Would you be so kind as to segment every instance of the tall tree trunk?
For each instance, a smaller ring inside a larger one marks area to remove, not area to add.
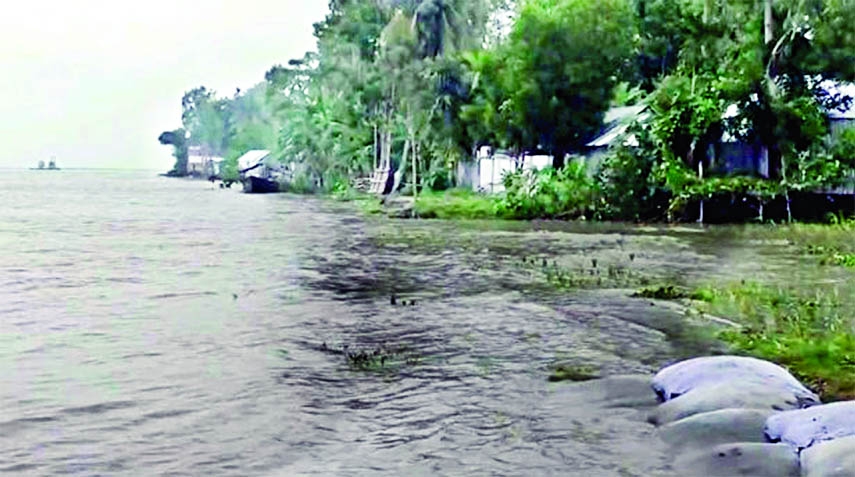
[[[401,184],[404,172],[407,166],[408,156],[411,145],[408,137],[405,141],[401,162],[399,166],[394,174],[392,187],[388,195],[384,196],[383,203],[386,204],[396,194]]]
[[[771,56],[767,70],[767,80],[769,95],[774,99],[778,93],[778,89],[775,83],[775,58],[777,47],[774,47],[774,29],[773,0],[764,0],[764,41],[767,47],[771,47]],[[778,149],[773,165],[770,157],[769,163],[770,175],[774,175],[772,171],[777,170],[779,172],[784,184],[784,195],[786,202],[788,222],[792,222],[791,200],[789,193],[789,186],[787,177],[786,164],[783,150]],[[770,155],[768,150],[768,146],[763,146],[767,148],[766,154],[768,158]]]
[[[774,40],[774,27],[773,4],[773,0],[764,0],[764,41],[766,45],[770,45]]]
[[[376,170],[379,166],[380,158],[379,131],[378,126],[375,124],[373,128],[373,168]]]
[[[414,148],[413,146],[412,165],[412,170],[413,174],[412,183],[413,197],[416,198],[418,197],[418,178],[417,169],[418,153],[419,147],[414,137],[413,140]]]
[[[705,202],[702,198],[699,205],[699,216],[698,223],[704,224]],[[698,162],[698,177],[703,181],[704,173],[703,162]]]

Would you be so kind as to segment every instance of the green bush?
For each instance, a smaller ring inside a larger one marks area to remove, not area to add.
[[[566,219],[583,217],[593,210],[597,194],[596,184],[588,175],[584,164],[578,161],[571,161],[563,168],[559,170],[548,168],[539,171],[533,170],[521,171],[505,175],[504,182],[506,191],[498,206],[498,214],[508,217],[523,219],[536,219],[540,218],[557,219]]]
[[[662,217],[667,209],[667,198],[652,173],[657,163],[657,156],[653,147],[618,147],[611,151],[604,161],[597,178],[600,194],[599,214],[601,218],[615,220],[641,220]],[[636,135],[641,136],[640,130]]]
[[[830,147],[830,153],[832,158],[840,164],[845,171],[852,172],[855,168],[855,129],[849,128],[843,131],[832,140]]]
[[[295,174],[289,185],[288,191],[298,194],[312,194],[316,192],[316,186],[314,181],[310,174],[301,172]]]

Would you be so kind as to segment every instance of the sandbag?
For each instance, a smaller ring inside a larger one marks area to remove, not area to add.
[[[748,357],[730,356],[713,356],[696,358],[674,364],[663,369],[653,377],[652,386],[660,400],[666,402],[699,387],[726,382],[753,382],[766,386],[790,391],[800,402],[799,407],[809,407],[820,402],[819,398],[782,367],[770,362]]]
[[[676,460],[675,467],[681,476],[714,477],[736,477],[740,476],[763,477],[799,477],[801,472],[798,455],[789,446],[778,444],[746,443],[736,443],[720,445],[695,453],[685,453]]]
[[[804,477],[850,477],[855,476],[855,436],[850,436],[816,444],[800,453]]]
[[[748,442],[765,443],[766,439],[763,431],[766,420],[775,411],[769,410],[745,409],[725,409],[717,411],[702,413],[668,424],[659,428],[657,433],[662,440],[674,448],[687,452],[696,451],[722,444],[737,442],[744,443]]]
[[[769,386],[758,382],[736,380],[732,382],[716,382],[695,388],[690,391],[660,405],[651,412],[647,422],[660,426],[699,414],[728,409],[750,409],[770,412],[797,409],[801,408],[801,403],[797,396],[789,389],[779,386]],[[762,425],[758,431],[763,432]]]
[[[585,403],[595,403],[599,406],[606,407],[620,407],[647,408],[656,406],[658,403],[654,395],[650,392],[649,375],[617,375],[580,383],[572,383],[563,387],[571,391],[572,396],[576,396],[583,399]]]
[[[805,449],[818,442],[851,436],[855,436],[855,401],[848,401],[816,406],[806,409],[784,412],[771,416],[767,419],[764,431],[768,439],[774,442],[780,441],[799,449]]]

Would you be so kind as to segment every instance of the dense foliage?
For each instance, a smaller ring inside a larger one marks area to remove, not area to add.
[[[296,166],[302,190],[329,189],[369,175],[376,167],[391,167],[396,172],[396,182],[412,193],[456,186],[457,163],[470,160],[476,147],[489,144],[517,156],[530,151],[545,151],[553,156],[555,171],[515,175],[503,206],[520,217],[591,217],[638,220],[684,217],[691,204],[724,196],[749,197],[761,205],[793,194],[844,184],[855,169],[855,132],[830,133],[829,112],[852,101],[836,85],[855,80],[855,38],[844,28],[855,19],[855,3],[847,0],[601,0],[331,0],[328,16],[315,25],[317,51],[271,68],[257,86],[226,99],[203,87],[192,89],[182,99],[183,142],[166,132],[161,141],[176,146],[176,173],[182,170],[183,147],[197,147],[232,161],[247,149],[267,149]],[[563,168],[566,155],[587,153],[585,144],[600,132],[604,115],[611,105],[644,104],[650,114],[633,132],[636,145],[618,141],[598,171],[588,171],[591,181]],[[752,147],[765,166],[740,172],[726,167],[721,145],[737,141]]]

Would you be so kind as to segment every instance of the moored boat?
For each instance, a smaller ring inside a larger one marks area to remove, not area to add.
[[[243,179],[244,192],[249,193],[275,193],[280,192],[280,184],[276,181],[265,178],[253,176],[248,176]]]

